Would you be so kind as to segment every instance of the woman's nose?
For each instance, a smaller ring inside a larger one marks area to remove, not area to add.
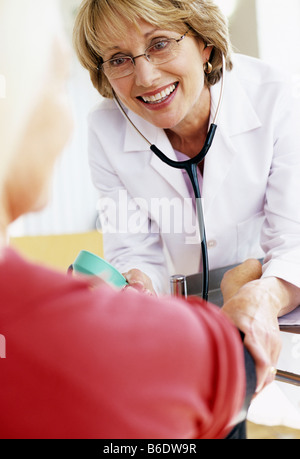
[[[136,85],[146,87],[150,87],[153,83],[155,81],[160,77],[160,72],[157,66],[155,66],[144,56],[140,56],[135,62],[135,70],[134,72]]]

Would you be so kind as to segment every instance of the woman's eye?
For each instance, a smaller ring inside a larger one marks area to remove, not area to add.
[[[158,42],[154,44],[153,44],[149,50],[151,52],[156,52],[163,51],[167,48],[169,44],[169,40],[162,40]]]
[[[116,67],[121,66],[125,64],[129,61],[129,58],[127,57],[120,57],[112,59],[109,62],[112,67]]]
[[[160,42],[154,44],[151,49],[153,49],[155,51],[160,51],[164,49],[168,46],[169,42],[168,40],[163,40],[159,41]]]

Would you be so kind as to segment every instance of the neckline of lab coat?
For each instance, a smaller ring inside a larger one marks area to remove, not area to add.
[[[212,146],[205,160],[205,165],[202,196],[205,200],[205,209],[208,209],[227,174],[237,152],[232,142],[232,137],[261,127],[261,122],[247,94],[238,77],[239,70],[238,65],[230,72],[226,71],[225,89],[215,138]],[[124,152],[135,152],[139,154],[148,153],[150,165],[184,198],[190,198],[181,170],[172,168],[163,162],[152,152],[146,142],[127,121],[124,143]],[[150,142],[160,148],[170,159],[177,160],[174,150],[164,130],[156,127],[131,111],[128,111],[129,117],[136,126]],[[211,122],[219,100],[221,81],[211,88]]]

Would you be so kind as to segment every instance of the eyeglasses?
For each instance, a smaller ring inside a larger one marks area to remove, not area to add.
[[[134,72],[135,64],[135,60],[140,57],[144,57],[155,66],[169,62],[178,56],[179,50],[179,43],[187,36],[188,31],[178,39],[172,38],[167,38],[159,39],[148,47],[146,48],[145,53],[134,57],[124,55],[120,55],[112,59],[106,61],[99,65],[98,70],[102,70],[108,79],[116,79],[125,77],[130,75]]]

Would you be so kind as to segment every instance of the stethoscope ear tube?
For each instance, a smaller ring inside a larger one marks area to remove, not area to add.
[[[202,299],[208,300],[209,274],[208,257],[206,240],[205,227],[200,190],[198,180],[198,166],[203,160],[207,154],[213,142],[217,127],[217,121],[222,104],[224,89],[224,85],[226,66],[225,56],[222,53],[222,60],[223,64],[221,88],[219,100],[214,120],[210,127],[206,137],[205,144],[197,156],[185,161],[175,161],[169,158],[158,148],[149,141],[138,129],[131,120],[125,111],[115,92],[113,92],[115,101],[121,112],[127,120],[139,134],[148,144],[152,152],[162,161],[171,167],[178,169],[185,169],[191,181],[196,201],[196,209],[198,221],[202,255],[203,273],[203,280]]]

